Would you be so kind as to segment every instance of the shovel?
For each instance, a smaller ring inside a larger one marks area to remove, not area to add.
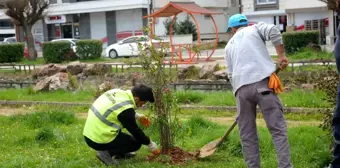
[[[236,126],[237,122],[238,121],[234,121],[234,122],[230,128],[227,131],[224,135],[224,136],[215,140],[211,142],[210,142],[204,146],[199,150],[197,155],[195,155],[199,158],[204,158],[213,154],[217,149],[217,147],[221,145],[222,143],[234,128]],[[280,67],[276,69],[275,73],[278,74],[281,69]]]
[[[224,136],[213,141],[207,144],[198,151],[198,158],[204,158],[211,155],[216,151],[218,146],[222,144],[222,143],[225,139],[230,133],[233,130],[237,123],[237,121],[234,121],[234,123],[232,125],[224,135]]]

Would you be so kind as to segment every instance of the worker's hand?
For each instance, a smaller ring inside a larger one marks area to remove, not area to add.
[[[151,122],[148,118],[148,117],[142,114],[136,113],[135,117],[137,121],[138,120],[144,127],[148,128],[151,124]]]
[[[287,67],[289,62],[287,57],[284,55],[283,56],[279,56],[278,59],[278,63],[281,69],[282,70],[283,70]]]
[[[143,115],[139,120],[139,121],[143,126],[147,128],[151,125],[151,121],[145,116]]]
[[[151,142],[148,146],[149,151],[153,153],[155,155],[159,155],[160,154],[160,150],[158,148],[157,144],[155,142],[151,141]]]

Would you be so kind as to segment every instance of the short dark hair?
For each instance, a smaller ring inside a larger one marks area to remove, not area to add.
[[[138,97],[140,100],[141,101],[148,101],[152,103],[155,101],[154,98],[153,92],[152,88],[142,84],[138,84],[134,86],[131,91],[134,97]]]

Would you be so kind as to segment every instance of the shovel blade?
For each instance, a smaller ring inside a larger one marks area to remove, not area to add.
[[[211,155],[215,152],[217,148],[217,144],[221,141],[222,138],[219,138],[207,144],[200,149],[198,157],[200,158],[204,158]]]

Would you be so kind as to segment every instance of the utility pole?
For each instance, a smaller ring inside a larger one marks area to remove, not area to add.
[[[150,8],[151,2],[150,4],[151,0],[148,0],[147,14],[148,15],[150,15]]]

